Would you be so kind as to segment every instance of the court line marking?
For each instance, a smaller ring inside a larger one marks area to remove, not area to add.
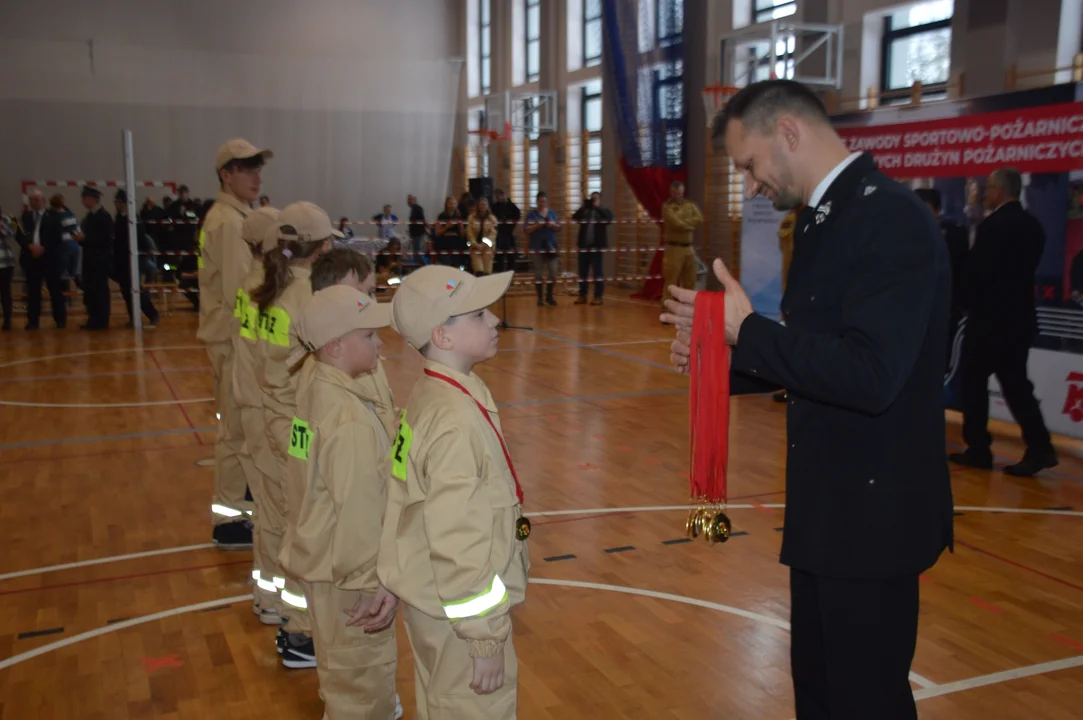
[[[594,350],[596,352],[634,362],[675,373],[680,373],[672,366],[666,365],[642,358],[639,358],[599,347],[593,346],[535,329],[530,332],[545,338],[560,342],[563,342],[576,347]]]
[[[1083,666],[1083,655],[1013,669],[941,684],[914,692],[914,700],[922,700],[960,692],[1009,681],[1072,668]]]
[[[8,401],[0,400],[0,406],[36,408],[83,409],[146,407],[192,404],[211,402],[214,398],[205,398],[183,399],[161,401],[149,401],[114,403],[43,403]],[[190,428],[187,432],[193,432]]]
[[[48,566],[31,569],[0,574],[0,581],[21,577],[58,571],[123,561],[212,548],[217,547],[212,543],[201,544],[175,547],[107,557]]]
[[[89,560],[18,571],[0,575],[0,581],[13,578],[126,560],[216,547],[212,544],[198,544],[116,556],[110,556]],[[695,506],[681,505],[653,506],[540,511],[524,513],[526,517],[538,517],[586,515],[591,514],[602,516],[616,514],[642,512],[666,512],[687,511]],[[1016,508],[999,508],[960,506],[956,509],[977,512],[1050,515],[1059,516],[1083,516],[1083,512],[1075,511]],[[763,508],[776,509],[783,509],[785,504],[729,504],[727,510],[742,510]],[[188,429],[179,432],[188,433]]]
[[[57,355],[27,358],[0,363],[0,369],[52,360],[122,353],[127,352],[136,352],[156,350],[163,351],[206,349],[204,345],[190,345],[186,346],[145,346],[129,348],[117,348],[105,350],[84,351]]]
[[[33,376],[6,378],[0,379],[0,384],[44,381],[82,379],[104,377],[113,377],[147,375],[162,373],[177,373],[212,370],[212,366],[193,366],[187,367],[146,370],[120,371],[92,373],[57,375]]]
[[[0,661],[0,670],[4,669],[59,649],[90,639],[131,627],[179,615],[213,608],[218,606],[235,604],[253,599],[253,594],[247,594],[189,605],[107,625],[60,640],[11,657]]]
[[[94,436],[52,440],[23,442],[0,445],[0,450],[18,449],[49,446],[134,439],[175,435],[186,435],[195,432],[216,432],[216,426],[210,427],[161,430],[114,435]],[[145,448],[148,453],[159,448]]]

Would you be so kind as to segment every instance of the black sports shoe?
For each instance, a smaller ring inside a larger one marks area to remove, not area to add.
[[[240,521],[227,523],[215,526],[212,535],[213,543],[220,549],[226,550],[247,549],[252,549],[252,526],[249,520]]]
[[[979,453],[969,449],[961,453],[953,453],[949,455],[949,460],[956,464],[978,469],[989,470],[993,469],[993,458],[991,453]]]
[[[275,639],[276,648],[279,655],[282,655],[288,641],[288,634],[284,628],[286,621],[284,618],[277,631]]]
[[[308,669],[317,667],[314,645],[312,638],[302,634],[288,634],[282,654],[282,662],[285,667],[291,669]]]

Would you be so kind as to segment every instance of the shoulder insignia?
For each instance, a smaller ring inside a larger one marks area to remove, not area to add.
[[[816,211],[815,220],[816,224],[821,224],[831,212],[831,202],[829,201],[819,206]]]

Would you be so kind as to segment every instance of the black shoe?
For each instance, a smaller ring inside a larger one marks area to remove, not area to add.
[[[539,297],[537,301],[537,306],[542,307],[546,304],[545,303],[543,299]]]
[[[1033,477],[1043,470],[1052,468],[1058,465],[1059,461],[1055,452],[1037,454],[1025,453],[1024,458],[1018,463],[1004,467],[1003,472],[1008,475],[1019,477]]]
[[[279,655],[283,655],[285,649],[288,641],[288,634],[284,628],[287,620],[283,619],[277,631],[275,640],[276,650]]]
[[[12,330],[12,326],[10,321],[7,321],[3,323],[2,328],[0,328],[0,331],[6,332],[10,332]]]
[[[551,306],[555,306],[558,304],[556,300],[551,296],[548,296],[545,303]]]
[[[773,394],[773,401],[780,403],[784,403],[788,400],[787,391],[781,391]]]
[[[315,668],[317,664],[315,653],[314,644],[311,638],[305,635],[293,633],[288,635],[282,654],[282,662],[285,667],[291,669],[304,669]]]
[[[964,466],[978,469],[989,470],[993,469],[993,458],[991,453],[980,453],[968,449],[961,453],[953,453],[949,455],[949,460],[954,463]]]
[[[66,329],[66,322],[64,323],[58,323],[56,324],[56,328],[60,330],[65,329]]]
[[[249,521],[237,521],[214,526],[212,539],[217,548],[225,550],[252,549],[252,528]]]
[[[38,331],[40,326],[36,323],[29,323],[23,328],[27,331]]]

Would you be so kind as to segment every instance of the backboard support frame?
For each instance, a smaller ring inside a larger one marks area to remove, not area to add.
[[[748,26],[723,36],[720,41],[721,53],[721,84],[742,87],[748,84],[753,68],[746,58],[740,58],[741,51],[754,44],[767,43],[769,66],[772,70],[771,76],[776,77],[773,69],[781,56],[776,51],[778,41],[793,35],[799,44],[794,59],[794,80],[809,86],[824,89],[842,89],[843,35],[843,25],[798,22],[782,19]],[[823,59],[824,73],[815,75],[803,73],[800,68],[814,55]]]
[[[540,90],[531,92],[519,92],[507,91],[490,95],[485,98],[483,128],[505,134],[502,139],[510,139],[510,133],[522,134],[555,132],[558,128],[558,92],[550,90]]]

